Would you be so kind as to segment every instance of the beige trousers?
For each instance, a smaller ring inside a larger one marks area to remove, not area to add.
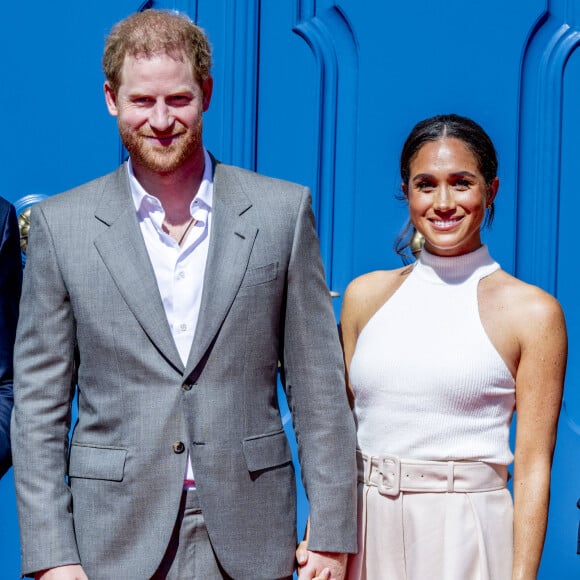
[[[510,493],[506,488],[492,491],[470,492],[441,492],[437,493],[401,491],[395,496],[381,494],[378,486],[359,483],[358,533],[359,553],[349,559],[347,579],[355,580],[510,580],[512,571],[513,551],[513,505]]]

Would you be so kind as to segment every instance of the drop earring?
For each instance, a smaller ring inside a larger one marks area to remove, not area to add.
[[[424,237],[418,230],[414,228],[414,232],[411,237],[410,242],[410,249],[413,254],[417,259],[423,247],[424,243]]]

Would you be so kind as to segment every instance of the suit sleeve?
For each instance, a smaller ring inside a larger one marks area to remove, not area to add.
[[[324,274],[311,206],[310,192],[306,189],[302,198],[297,219],[287,277],[287,288],[282,369],[282,377],[292,415],[297,440],[303,481],[310,505],[310,550],[356,553],[356,438],[353,417],[347,401],[343,361],[336,323]]]
[[[75,325],[69,297],[58,265],[56,248],[47,222],[40,206],[35,206],[31,213],[31,223],[14,360],[14,411],[12,421],[12,431],[14,474],[21,536],[22,573],[26,574],[43,569],[79,562],[73,526],[71,499],[66,480],[68,438],[71,408],[75,382]]]
[[[11,205],[6,213],[0,240],[0,478],[4,475],[11,465],[10,440],[10,421],[13,403],[13,351],[18,313],[22,276],[21,254],[20,249],[18,225],[14,208]]]

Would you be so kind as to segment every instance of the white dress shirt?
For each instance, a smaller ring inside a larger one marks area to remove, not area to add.
[[[131,191],[140,227],[154,271],[168,323],[182,362],[186,365],[191,348],[199,316],[205,269],[207,260],[211,226],[213,194],[213,180],[212,163],[208,153],[204,150],[205,165],[203,177],[200,186],[190,206],[190,214],[194,221],[182,246],[163,230],[162,226],[165,216],[165,212],[159,199],[147,193],[135,177],[130,159],[127,166]],[[188,457],[185,487],[192,487],[194,480],[190,459]]]

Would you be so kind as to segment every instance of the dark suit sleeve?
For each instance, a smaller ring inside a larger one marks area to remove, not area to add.
[[[347,401],[342,353],[329,292],[325,279],[313,217],[309,190],[305,190],[298,213],[287,277],[282,376],[292,416],[298,444],[303,483],[310,503],[310,535],[309,546],[312,550],[356,553],[356,437],[353,417]]]
[[[0,207],[1,232],[0,245],[0,476],[1,478],[11,465],[10,440],[10,420],[13,403],[13,365],[12,361],[21,286],[22,272],[18,225],[14,209],[2,200]]]

